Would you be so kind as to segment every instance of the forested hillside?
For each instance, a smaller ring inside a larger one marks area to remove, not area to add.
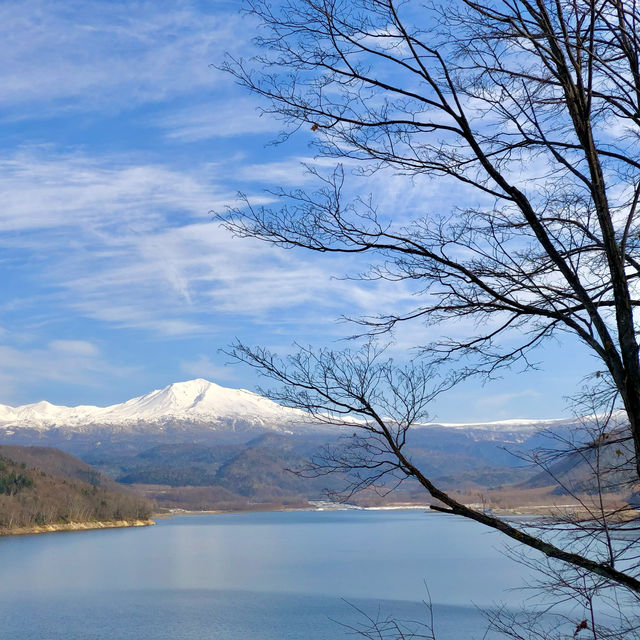
[[[124,488],[69,454],[45,447],[20,447],[0,446],[0,533],[9,533],[14,529],[58,524],[144,520],[149,518],[152,506],[151,502]]]

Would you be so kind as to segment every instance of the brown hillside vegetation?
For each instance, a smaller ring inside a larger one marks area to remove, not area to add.
[[[131,521],[148,519],[151,513],[152,503],[129,490],[122,488],[115,482],[68,454],[47,447],[22,447],[0,446],[0,533],[11,533],[19,529],[76,523]]]
[[[5,457],[19,464],[23,464],[27,467],[37,469],[48,475],[78,480],[107,489],[117,491],[126,489],[106,475],[72,455],[55,448],[46,446],[13,446],[0,444],[0,456]]]

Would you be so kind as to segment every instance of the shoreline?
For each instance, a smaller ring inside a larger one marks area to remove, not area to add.
[[[50,533],[119,528],[151,526],[156,524],[154,520],[150,519],[137,519],[133,520],[104,521],[59,523],[44,525],[38,525],[30,527],[0,528],[0,538],[5,537],[21,535],[30,535]]]

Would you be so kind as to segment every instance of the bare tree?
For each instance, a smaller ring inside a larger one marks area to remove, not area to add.
[[[516,522],[460,502],[425,474],[411,459],[411,428],[425,423],[430,402],[440,393],[449,389],[455,380],[439,378],[436,368],[420,363],[399,367],[371,342],[359,350],[332,351],[303,349],[283,360],[262,348],[253,348],[237,343],[230,353],[279,384],[268,395],[278,403],[305,410],[313,422],[332,425],[341,437],[321,450],[306,467],[294,471],[309,478],[338,473],[349,477],[339,498],[347,499],[367,487],[388,493],[406,478],[418,483],[436,502],[431,509],[467,518],[501,532],[514,541],[513,558],[533,568],[539,577],[534,588],[553,595],[553,603],[571,603],[578,619],[564,613],[540,618],[539,612],[517,614],[505,609],[490,612],[488,619],[493,629],[501,632],[511,628],[510,638],[566,638],[569,631],[588,620],[578,631],[586,630],[596,638],[640,638],[640,619],[636,613],[640,600],[640,560],[636,511],[627,505],[607,502],[608,492],[635,487],[635,461],[618,454],[624,448],[631,452],[631,440],[611,425],[614,416],[593,415],[574,436],[549,433],[553,446],[533,452],[532,462],[550,476],[583,507],[578,512],[554,513],[547,518]],[[404,637],[399,630],[403,623],[384,617],[367,618],[361,634],[383,633],[382,637]],[[580,469],[575,475],[555,476],[556,463]],[[530,625],[525,636],[512,625],[525,621]],[[533,623],[543,623],[555,632],[533,627]]]
[[[625,444],[625,458],[631,466],[631,486],[640,482],[640,364],[634,310],[640,304],[636,282],[640,273],[640,229],[637,212],[640,195],[640,28],[640,10],[634,0],[462,0],[442,6],[390,0],[285,0],[275,7],[265,0],[248,0],[248,10],[262,21],[261,54],[251,61],[229,59],[224,67],[242,84],[269,100],[264,110],[283,119],[288,135],[303,126],[311,128],[319,154],[359,163],[361,174],[392,171],[411,177],[452,180],[474,195],[453,210],[418,214],[409,225],[395,222],[393,212],[379,210],[371,199],[344,200],[346,174],[340,165],[330,176],[322,176],[319,191],[276,192],[283,204],[275,208],[247,206],[226,216],[226,225],[239,236],[253,236],[284,247],[369,256],[371,268],[363,277],[416,283],[423,302],[408,312],[387,311],[357,320],[366,334],[386,333],[403,322],[418,321],[438,325],[469,316],[481,330],[460,340],[446,337],[421,349],[429,366],[461,359],[459,375],[487,375],[520,362],[527,365],[530,352],[548,338],[564,333],[576,336],[603,364],[598,376],[611,382],[612,397],[624,407],[625,426],[613,436]],[[365,470],[361,480],[386,472],[412,477],[451,511],[492,527],[566,565],[639,594],[638,562],[620,560],[597,544],[580,548],[558,544],[456,501],[425,477],[404,453],[405,435],[436,389],[411,388],[412,373],[396,377],[390,368],[346,355],[304,352],[287,364],[262,351],[236,345],[236,355],[293,389],[279,398],[324,416],[355,416],[364,421],[365,438],[357,437],[346,460],[333,455],[333,466]],[[582,438],[583,455],[596,451],[594,475],[602,483],[601,448]],[[596,505],[597,537],[606,536],[611,517]],[[415,415],[399,408],[417,401]],[[421,370],[417,380],[433,380]],[[607,422],[600,437],[611,436]]]

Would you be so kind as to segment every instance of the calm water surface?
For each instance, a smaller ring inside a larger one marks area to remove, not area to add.
[[[116,640],[120,639],[155,640],[326,639],[354,637],[335,620],[350,625],[365,621],[355,608],[375,617],[390,615],[406,619],[425,619],[425,582],[432,596],[438,640],[483,637],[483,618],[475,606],[491,605],[499,601],[516,604],[524,594],[508,590],[522,585],[524,569],[500,554],[505,540],[473,523],[453,517],[413,511],[326,511],[278,513],[182,516],[159,521],[156,527],[64,533],[0,539],[0,637],[15,640]]]

